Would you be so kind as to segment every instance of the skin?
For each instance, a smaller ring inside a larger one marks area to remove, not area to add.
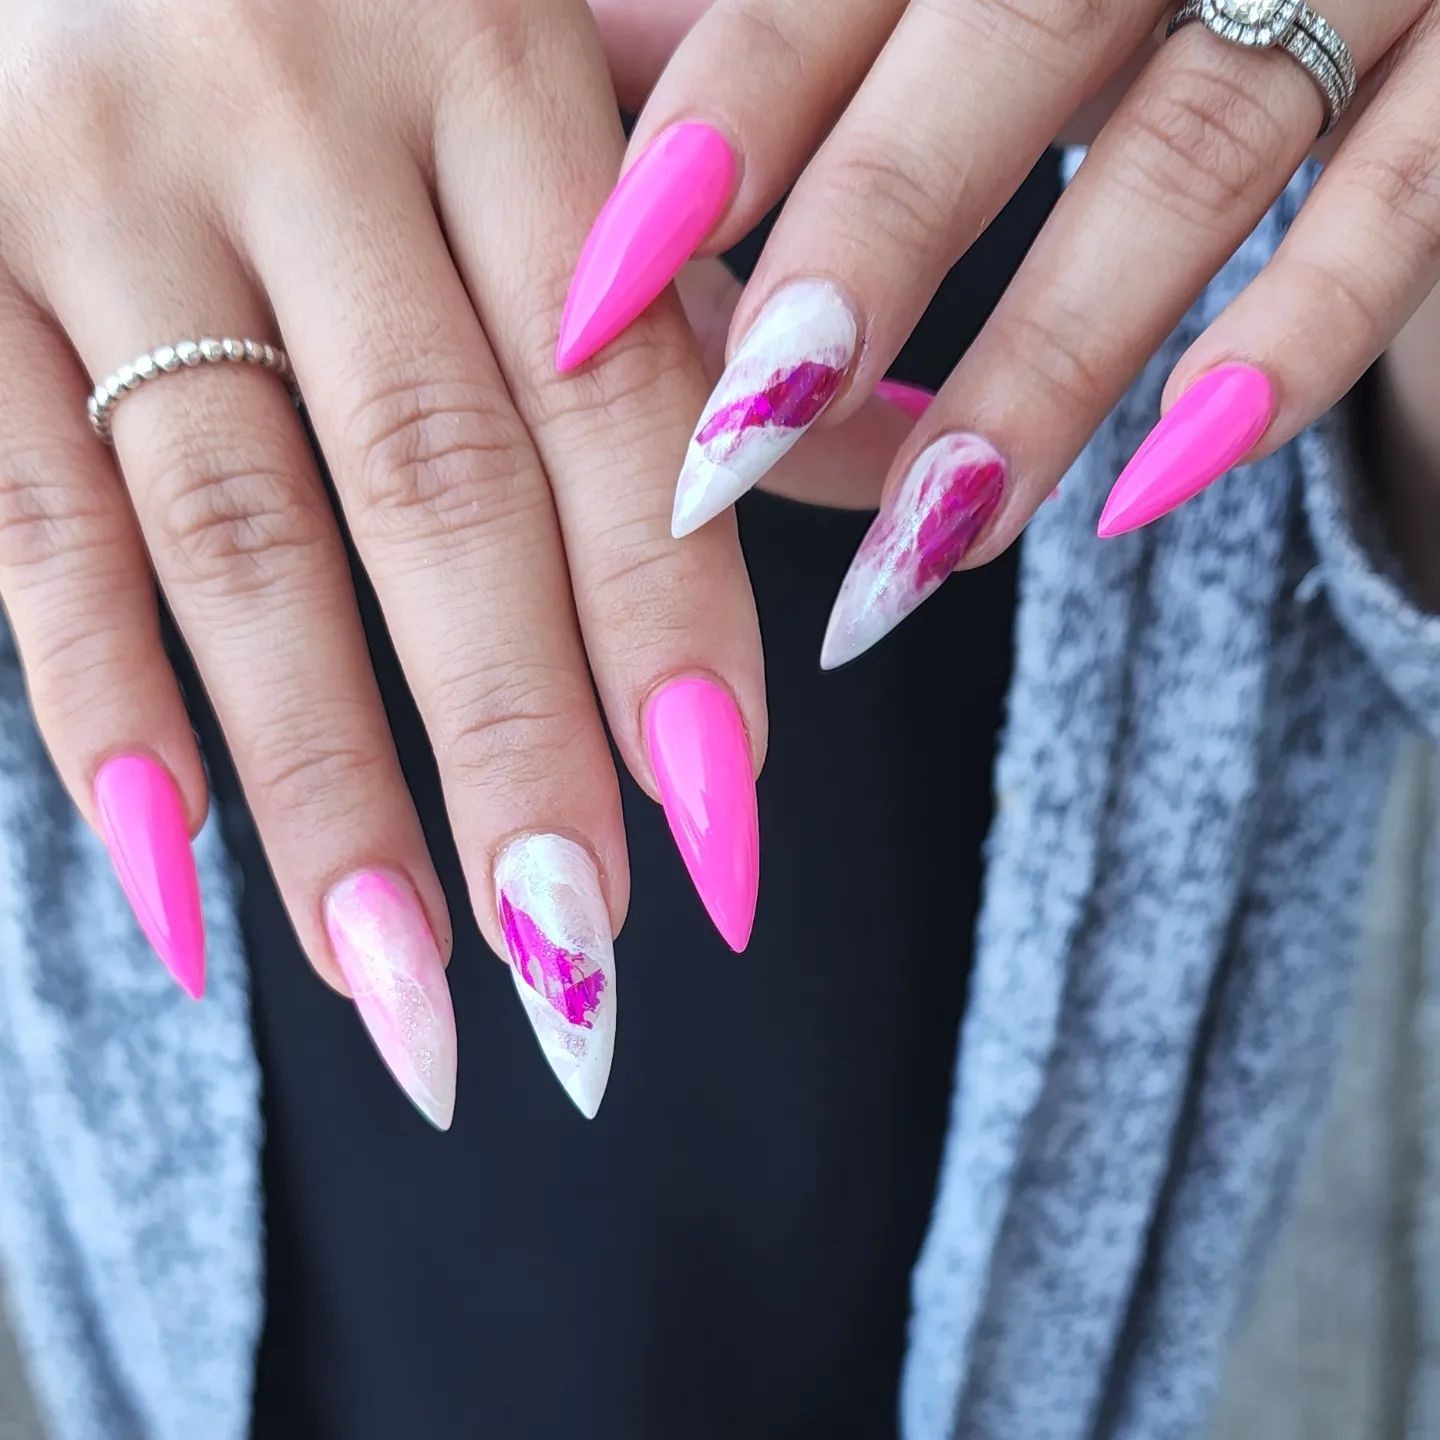
[[[992,317],[894,459],[885,485],[896,486],[922,449],[950,430],[978,430],[1008,457],[1014,478],[998,515],[963,564],[984,564],[1010,544],[1147,359],[1283,187],[1312,146],[1323,114],[1314,82],[1287,56],[1230,47],[1196,26],[1157,44],[1167,7],[1155,0],[1089,6],[1076,0],[840,0],[824,8],[771,0],[720,0],[683,6],[689,27],[650,93],[631,141],[631,156],[674,119],[703,119],[733,138],[745,180],[710,244],[731,244],[793,182],[794,188],[733,318],[731,349],[775,290],[798,277],[827,277],[851,298],[865,339],[848,386],[820,424],[845,423],[874,389],[946,272],[1008,198],[1050,140],[1093,133],[1093,148]],[[1440,22],[1434,0],[1330,0],[1319,8],[1349,41],[1366,82],[1332,143],[1325,175],[1272,264],[1193,344],[1167,385],[1166,408],[1203,372],[1234,359],[1261,366],[1274,382],[1279,408],[1251,459],[1275,450],[1342,396],[1390,344],[1440,278]],[[601,14],[630,9],[622,0],[597,0]],[[790,123],[771,123],[780,96]]]
[[[595,23],[581,0],[90,0],[82,6],[3,0],[0,79],[0,332],[10,361],[0,423],[0,592],[22,655],[36,716],[74,801],[93,822],[92,778],[107,756],[139,750],[171,771],[197,829],[207,809],[203,771],[158,629],[154,577],[179,623],[222,722],[301,944],[324,976],[343,989],[322,921],[323,896],[343,876],[378,868],[409,877],[445,944],[446,910],[380,706],[338,528],[292,404],[272,375],[231,365],[169,375],[126,396],[115,411],[113,454],[90,435],[82,407],[90,383],[148,346],[209,333],[283,342],[293,362],[350,534],[376,592],[434,747],[476,914],[492,947],[503,946],[489,881],[493,858],[511,836],[538,830],[574,837],[596,857],[617,928],[629,885],[617,784],[595,691],[625,763],[653,795],[640,718],[647,695],[674,674],[712,674],[738,698],[758,768],[766,745],[763,682],[756,618],[732,524],[682,547],[668,535],[674,472],[709,385],[698,347],[675,301],[660,302],[597,361],[563,378],[551,364],[559,312],[579,248],[617,173],[624,145]]]
[[[572,835],[595,855],[617,929],[629,884],[616,784],[594,691],[625,763],[653,796],[640,715],[655,686],[681,672],[716,675],[740,701],[758,769],[765,747],[763,678],[753,607],[729,517],[678,544],[668,529],[675,470],[727,344],[789,272],[837,274],[865,308],[866,348],[847,395],[769,483],[803,499],[864,506],[935,433],[960,419],[1008,437],[1025,479],[968,563],[981,563],[1007,545],[1157,338],[1305,150],[1318,115],[1308,81],[1274,58],[1199,51],[1195,35],[1171,45],[1119,99],[1093,180],[1075,186],[990,327],[919,427],[866,398],[935,285],[1076,103],[1042,66],[1008,118],[981,85],[968,105],[913,109],[887,131],[857,127],[886,113],[856,106],[912,84],[927,51],[948,65],[977,12],[954,0],[913,7],[952,32],[899,36],[878,75],[875,56],[902,9],[890,0],[843,0],[850,24],[798,32],[765,0],[595,0],[599,31],[580,0],[143,0],[0,0],[7,38],[0,60],[0,331],[10,359],[0,420],[0,587],[41,727],[72,797],[93,823],[92,778],[107,757],[135,750],[155,756],[177,780],[196,830],[207,808],[203,772],[158,631],[155,578],[201,667],[301,941],[322,975],[342,989],[322,923],[322,897],[341,876],[377,867],[408,876],[448,951],[446,912],[378,700],[336,523],[290,403],[274,378],[248,369],[196,370],[141,388],[116,410],[114,454],[96,444],[80,407],[90,382],[146,346],[205,332],[283,340],[295,364],[351,535],[377,592],[434,745],[481,929],[501,948],[489,879],[493,857],[515,833]],[[1435,24],[1422,4],[1375,3],[1350,24],[1363,64],[1410,36],[1342,150],[1303,244],[1196,344],[1183,374],[1237,352],[1275,364],[1286,406],[1261,449],[1273,448],[1350,384],[1432,287],[1439,258],[1433,88],[1404,78],[1434,64]],[[622,97],[647,104],[636,146],[680,111],[723,119],[744,149],[744,181],[709,250],[735,240],[800,171],[802,183],[745,294],[713,267],[693,267],[681,284],[694,329],[668,298],[574,376],[555,377],[549,357],[574,258],[624,159],[605,49]],[[1170,170],[1210,186],[1226,213],[1211,233],[1162,189],[1115,208],[1115,186],[1141,172],[1136,122],[1180,115],[1166,84],[1210,86],[1214,69],[1259,93],[1286,127],[1274,165],[1250,165],[1256,110],[1202,104],[1194,126],[1144,129]],[[1435,462],[1433,320],[1421,316],[1388,362],[1398,463]],[[1335,290],[1360,248],[1383,259],[1376,288],[1336,315]],[[1118,306],[1099,260],[1119,272],[1167,274],[1143,305]],[[1002,49],[1006,26],[1065,21],[1059,0],[994,7]],[[879,282],[864,231],[882,212],[893,230]],[[1124,62],[1139,70],[1150,26],[1117,6],[1136,51]],[[718,65],[721,41],[743,41],[753,65]],[[893,155],[854,149],[870,133],[903,137]],[[1297,343],[1312,312],[1326,316],[1327,344]],[[953,197],[940,211],[895,202],[923,192]],[[768,125],[781,80],[794,125]]]

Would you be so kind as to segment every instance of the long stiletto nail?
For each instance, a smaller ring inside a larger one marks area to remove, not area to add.
[[[1274,388],[1265,373],[1252,365],[1237,363],[1217,367],[1193,383],[1157,424],[1124,469],[1108,497],[1098,525],[1098,536],[1111,538],[1147,525],[1195,496],[1239,462],[1257,444],[1272,422],[1275,407]]]
[[[722,512],[761,480],[820,416],[838,392],[856,351],[857,321],[837,287],[826,281],[804,280],[785,285],[765,304],[714,389],[691,441],[677,487],[671,529],[676,539],[690,534]]]
[[[195,1000],[203,996],[205,981],[205,936],[198,880],[182,797],[169,773],[155,761],[143,755],[122,755],[107,761],[95,775],[93,794],[102,835],[126,897],[147,939],[181,987]]]
[[[351,876],[332,887],[324,902],[324,921],[339,965],[360,1016],[380,1056],[401,1089],[429,1122],[442,1131],[450,1129],[455,1104],[457,1043],[451,996],[441,955],[422,906],[409,882],[397,874],[368,870]]]
[[[1001,503],[1006,477],[1005,461],[988,441],[971,433],[946,434],[921,453],[893,494],[885,502],[854,557],[835,602],[822,647],[821,666],[828,671],[856,658],[894,629],[941,585],[966,555]]]
[[[645,718],[649,755],[670,829],[699,896],[718,931],[735,952],[743,951],[749,940],[757,901],[759,874],[759,836],[753,763],[748,738],[739,710],[730,694],[712,681],[693,677],[671,681],[651,698]]]
[[[695,121],[669,126],[651,142],[623,176],[595,222],[577,264],[562,318],[555,365],[563,373],[583,363],[628,327],[664,290],[709,234],[729,202],[734,187],[735,159],[727,139],[711,126]]]
[[[496,903],[510,957],[515,987],[548,1064],[573,1102],[587,1119],[594,1118],[605,1092],[612,1063],[616,1017],[615,972],[611,926],[598,872],[588,852],[574,841],[552,834],[536,834],[512,841],[500,856],[495,869]]]
[[[874,392],[877,398],[884,400],[915,420],[922,418],[934,400],[936,392],[905,382],[887,379],[876,384]]]

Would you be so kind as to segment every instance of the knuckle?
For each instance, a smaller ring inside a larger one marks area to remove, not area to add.
[[[77,469],[62,456],[17,448],[0,457],[0,569],[14,582],[29,574],[46,573],[60,563],[74,564],[87,553],[114,543],[118,537],[117,516],[101,490],[76,480]]]
[[[540,377],[535,398],[537,427],[567,433],[569,449],[585,448],[591,463],[604,464],[606,455],[622,451],[633,457],[644,438],[670,429],[677,434],[689,432],[695,396],[676,379],[697,371],[692,336],[683,326],[640,322],[613,342],[584,369],[561,377],[548,364],[533,372]],[[547,353],[553,346],[552,336],[544,339]]]
[[[161,458],[147,488],[145,508],[155,535],[155,549],[168,560],[175,580],[228,595],[257,593],[303,570],[311,571],[317,553],[335,540],[333,517],[319,487],[296,475],[280,455],[267,455],[263,447],[248,451],[196,446],[178,448]]]
[[[1414,249],[1426,270],[1440,259],[1440,148],[1433,138],[1427,137],[1367,156],[1360,163],[1354,180],[1373,196],[1380,208],[1382,225],[1387,233],[1403,235],[1407,250]]]
[[[291,713],[274,719],[243,748],[243,766],[247,789],[272,813],[284,817],[286,826],[305,830],[333,820],[338,798],[373,792],[373,787],[385,782],[387,761],[383,749],[340,738],[343,732],[333,713],[322,715],[305,706],[299,714],[290,706]]]
[[[574,678],[553,666],[516,660],[492,668],[484,675],[471,674],[441,683],[435,695],[438,723],[434,728],[441,760],[461,784],[473,783],[489,787],[521,778],[555,774],[561,767],[560,757],[571,755],[585,742],[586,707],[594,708],[589,693]]]
[[[1189,221],[1209,227],[1226,223],[1237,208],[1249,208],[1269,182],[1277,154],[1283,161],[1295,147],[1293,139],[1271,113],[1263,94],[1220,71],[1189,68],[1165,76],[1163,83],[1144,86],[1137,94],[1129,116],[1129,182],[1147,202],[1155,203]]]
[[[963,176],[956,163],[942,155],[937,148],[897,150],[894,145],[859,134],[827,168],[825,183],[831,191],[827,211],[844,217],[864,213],[877,230],[883,244],[902,248],[907,253],[932,249],[946,236],[954,203],[962,188]]]
[[[954,0],[921,0],[921,6],[968,24],[983,23],[992,35],[1003,41],[1006,50],[1022,49],[1031,60],[1040,56],[1064,56],[1072,66],[1076,48],[1092,49],[1096,37],[1113,27],[1117,8],[1107,0],[989,0],[981,7]]]
[[[724,47],[726,53],[739,55],[764,54],[769,65],[778,65],[799,81],[807,71],[807,47],[791,35],[785,12],[772,5],[760,3],[755,0],[740,0],[725,13],[726,20],[736,28],[735,43]]]
[[[1018,368],[1025,377],[1021,387],[1046,394],[1055,405],[1074,414],[1091,414],[1117,384],[1103,358],[1109,348],[1096,333],[1096,318],[1066,302],[1062,296],[1049,296],[1043,312],[1037,307],[1023,307],[1012,315],[997,316],[993,322],[1008,363]]]
[[[532,503],[536,489],[518,419],[503,398],[469,381],[399,381],[380,386],[355,408],[343,432],[346,452],[355,458],[356,520],[383,534],[433,542],[462,537],[483,520],[492,520]]]

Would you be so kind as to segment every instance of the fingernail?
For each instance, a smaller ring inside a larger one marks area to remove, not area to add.
[[[915,420],[922,418],[933,402],[936,392],[904,382],[887,379],[877,383],[874,393],[877,397],[891,404]]]
[[[665,129],[646,148],[617,184],[594,224],[581,253],[562,317],[555,365],[563,373],[583,363],[628,327],[663,291],[710,233],[728,204],[734,187],[735,161],[728,141],[717,130],[701,122],[684,122]]]
[[[1098,535],[1107,539],[1145,526],[1189,500],[1238,463],[1260,441],[1274,417],[1274,387],[1264,372],[1253,366],[1237,363],[1217,367],[1194,382],[1156,425],[1125,468],[1108,497],[1098,525]]]
[[[561,836],[540,833],[512,841],[501,854],[495,869],[496,900],[517,991],[546,1060],[566,1092],[587,1120],[595,1117],[604,1095],[612,1063],[616,1014],[614,954],[608,911],[596,868],[585,848]]]
[[[967,554],[1000,505],[1007,471],[1001,455],[983,438],[966,432],[942,436],[921,453],[892,495],[887,498],[861,544],[840,588],[822,646],[821,667],[829,671],[859,656],[888,634],[940,587]]]
[[[646,715],[646,736],[650,760],[671,832],[702,902],[721,935],[733,950],[741,953],[749,942],[758,892],[759,840],[753,764],[747,734],[737,705],[728,692],[711,681],[693,677],[672,681],[652,697]]]
[[[205,984],[205,933],[197,874],[182,797],[168,771],[152,759],[139,755],[122,755],[103,763],[94,780],[93,793],[102,835],[125,895],[147,939],[181,987],[194,999],[202,998]]]
[[[678,483],[672,518],[672,533],[677,539],[690,534],[722,512],[761,480],[821,415],[837,393],[856,351],[857,323],[839,288],[825,281],[797,281],[783,287],[763,307],[716,386],[692,438]]]
[[[331,889],[324,902],[325,925],[338,963],[360,1017],[390,1074],[423,1116],[440,1131],[449,1130],[455,1105],[457,1042],[451,996],[440,951],[419,900],[409,882],[397,874],[367,870],[350,876]]]

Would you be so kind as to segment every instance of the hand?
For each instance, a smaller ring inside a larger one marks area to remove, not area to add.
[[[730,368],[703,414],[677,492],[676,533],[696,532],[764,474],[823,412],[828,424],[849,417],[873,390],[943,277],[1067,121],[1119,74],[1118,98],[1089,155],[989,322],[895,460],[880,515],[842,586],[821,663],[839,665],[874,644],[956,569],[985,563],[1011,542],[1139,369],[1277,195],[1313,144],[1324,113],[1317,85],[1288,54],[1238,48],[1191,24],[1150,54],[1167,8],[1157,0],[1124,0],[1099,7],[1074,0],[843,0],[821,7],[778,0],[716,0],[688,32],[652,93],[631,140],[630,166],[608,214],[662,207],[669,186],[703,187],[723,150],[740,177],[690,248],[732,244],[804,169],[734,317]],[[1272,452],[1337,400],[1375,359],[1440,276],[1440,24],[1434,0],[1327,0],[1319,7],[1349,43],[1365,83],[1324,177],[1272,263],[1194,343],[1168,383],[1164,420],[1115,489],[1100,526],[1110,536],[1157,518],[1234,464]],[[667,170],[663,154],[679,123],[714,136],[701,165]]]
[[[587,226],[616,174],[624,144],[594,24],[581,0],[295,0],[268,6],[229,0],[96,0],[84,6],[2,0],[7,42],[0,64],[0,332],[8,358],[0,432],[0,584],[42,730],[74,800],[104,833],[143,925],[188,991],[203,986],[203,938],[189,843],[207,808],[203,771],[158,628],[152,566],[218,711],[279,886],[304,947],[323,977],[352,993],[388,1065],[429,1119],[448,1126],[454,1094],[455,1034],[443,964],[450,943],[446,908],[388,731],[357,613],[341,533],[286,388],[264,370],[231,363],[160,375],[119,398],[112,455],[88,429],[86,390],[144,348],[206,334],[284,341],[344,514],[433,742],[474,910],[491,945],[510,948],[519,993],[557,1075],[587,1115],[598,1105],[610,1064],[615,1002],[610,937],[624,917],[629,880],[617,785],[595,692],[626,765],[666,806],[692,874],[725,937],[739,949],[748,935],[758,867],[753,782],[766,745],[761,657],[753,606],[731,525],[681,547],[667,529],[675,468],[708,386],[694,339],[673,299],[654,307],[599,363],[562,378],[552,363],[561,302]]]

